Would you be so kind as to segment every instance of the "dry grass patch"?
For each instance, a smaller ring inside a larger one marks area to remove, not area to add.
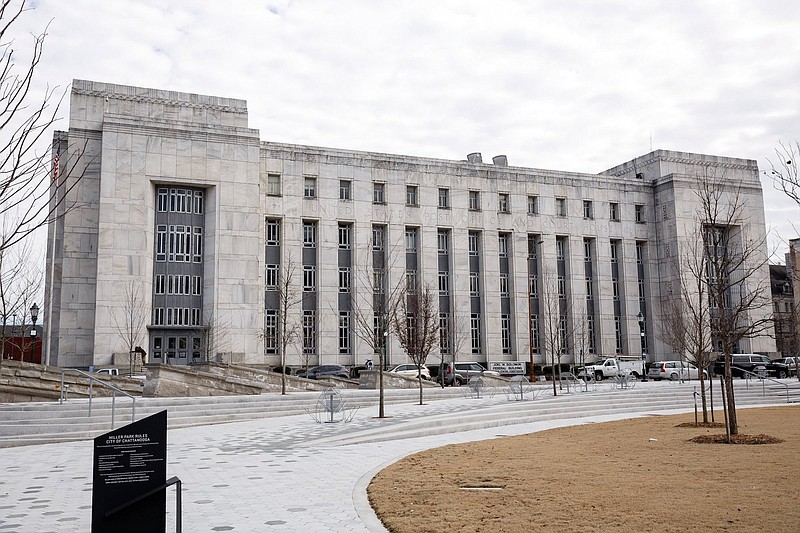
[[[774,505],[770,502],[795,502],[800,500],[800,479],[796,474],[800,448],[800,407],[786,407],[738,410],[740,431],[752,436],[771,435],[783,441],[769,446],[698,445],[689,441],[691,430],[675,428],[676,424],[692,419],[694,415],[658,416],[608,423],[562,428],[526,435],[443,447],[410,456],[381,471],[371,483],[367,493],[378,515],[391,532],[502,532],[557,531],[683,532],[688,530],[797,532],[800,521],[800,505]],[[720,435],[719,429],[694,428],[704,436]]]

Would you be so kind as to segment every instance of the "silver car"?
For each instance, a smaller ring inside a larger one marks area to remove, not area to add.
[[[388,372],[394,373],[406,376],[406,377],[417,378],[418,374],[417,366],[414,364],[398,364],[388,370]],[[431,376],[428,368],[423,365],[420,368],[422,378],[427,380],[431,380]]]
[[[648,378],[655,380],[668,379],[672,381],[676,381],[680,379],[685,379],[694,380],[699,379],[699,370],[694,364],[687,362],[672,360],[674,361],[658,361],[652,364],[649,369],[647,374]]]

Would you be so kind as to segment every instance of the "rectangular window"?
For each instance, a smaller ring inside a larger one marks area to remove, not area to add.
[[[529,277],[529,293],[530,297],[534,298],[538,298],[538,276],[535,274],[531,274]]]
[[[468,198],[469,198],[469,210],[474,211],[480,211],[480,195],[479,191],[470,190]]]
[[[350,313],[346,311],[340,311],[339,316],[338,338],[339,352],[341,354],[346,354],[350,353]]]
[[[339,185],[339,199],[343,201],[351,201],[351,180],[340,180]]]
[[[537,235],[528,234],[527,240],[528,250],[528,259],[533,259],[534,261],[537,257],[537,252],[538,246],[541,242]]]
[[[203,237],[202,232],[202,227],[193,226],[192,245],[192,255],[194,263],[198,263],[202,262]]]
[[[476,232],[469,232],[468,237],[468,252],[470,256],[479,256],[479,234]]]
[[[623,352],[622,339],[622,330],[621,317],[617,316],[614,318],[615,330],[615,350],[617,354],[621,354]]]
[[[479,313],[472,313],[470,320],[471,351],[472,354],[479,354],[482,352],[481,337],[481,319]]]
[[[501,317],[501,348],[503,354],[511,354],[511,324],[510,315],[504,313]]]
[[[192,276],[192,295],[196,296],[200,296],[202,292],[202,280],[201,276]]]
[[[556,240],[556,260],[565,260],[565,239],[562,237],[558,237]]]
[[[645,222],[644,213],[644,206],[642,205],[635,205],[635,220],[637,223],[641,223]]]
[[[375,182],[373,185],[373,203],[380,204],[386,204],[385,189],[385,183],[379,182]]]
[[[339,249],[350,249],[351,245],[351,224],[338,224],[338,245]]]
[[[558,296],[561,300],[566,298],[566,280],[564,276],[557,276],[557,284]]]
[[[449,296],[449,271],[439,271],[438,276],[439,296]]]
[[[569,343],[567,323],[567,317],[563,315],[559,319],[560,324],[560,328],[561,348],[560,350],[562,354],[568,353],[569,349]]]
[[[160,274],[155,276],[154,291],[157,295],[165,294],[165,275]]]
[[[316,198],[317,195],[316,190],[317,181],[315,177],[304,177],[304,198]]]
[[[592,219],[593,217],[593,209],[592,201],[590,200],[584,200],[583,203],[583,218],[588,219]]]
[[[611,221],[619,221],[619,204],[615,202],[611,202],[609,205],[609,217]]]
[[[194,214],[202,215],[204,211],[204,191],[194,191]]]
[[[158,308],[154,308],[153,317],[153,325],[159,326],[164,324],[164,308],[160,307],[156,307]]]
[[[438,207],[442,209],[449,209],[450,205],[449,198],[449,189],[445,188],[438,188]]]
[[[303,248],[315,248],[317,239],[317,226],[315,222],[303,221]]]
[[[510,213],[510,202],[508,193],[498,193],[498,212],[503,213]]]
[[[378,294],[382,294],[385,292],[384,283],[384,271],[380,268],[373,268],[373,289],[374,293]]]
[[[508,235],[504,234],[500,234],[498,238],[498,249],[499,257],[508,257]]]
[[[555,198],[555,215],[559,217],[567,217],[567,204],[565,198]]]
[[[479,273],[475,272],[470,272],[469,280],[470,286],[470,296],[475,297],[480,297],[480,282]]]
[[[372,247],[373,251],[381,251],[384,249],[385,233],[385,228],[381,226],[372,226]]]
[[[527,198],[527,213],[530,215],[539,215],[538,202],[538,197],[530,194]]]
[[[613,278],[612,283],[612,297],[614,301],[618,301],[620,299],[620,295],[619,280]]]
[[[267,196],[281,196],[281,176],[277,174],[268,174],[267,178]]]
[[[167,212],[169,208],[168,200],[169,196],[168,189],[164,188],[159,188],[157,194],[157,212]]]
[[[610,246],[611,260],[612,264],[618,262],[618,254],[619,250],[618,249],[618,241],[611,241]]]
[[[439,338],[440,354],[450,354],[450,326],[449,328],[450,321],[448,313],[439,313]]]
[[[409,228],[407,227],[405,231],[405,243],[406,253],[415,253],[417,250],[417,228]]]
[[[443,230],[439,230],[437,233],[437,239],[438,255],[448,255],[448,235],[447,231]]]
[[[316,290],[316,267],[312,265],[303,265],[303,292],[312,292]]]
[[[509,287],[510,284],[509,279],[509,275],[506,273],[501,273],[499,277],[499,282],[500,296],[505,298],[509,297],[510,292]]]
[[[587,262],[591,262],[592,258],[592,240],[590,239],[584,239],[583,243],[584,249],[584,261]]]
[[[418,206],[418,187],[415,185],[406,185],[406,206]]]
[[[638,284],[639,300],[642,302],[646,301],[645,300],[645,283],[643,279],[639,279]]]
[[[272,291],[277,290],[278,286],[279,276],[278,277],[279,267],[277,264],[267,264],[265,270],[265,286],[266,290]]]
[[[268,219],[266,229],[266,246],[278,246],[280,243],[280,221],[275,219]]]
[[[153,337],[153,357],[156,359],[162,359],[163,341],[163,337],[157,336],[159,337]]]
[[[303,313],[302,333],[303,345],[303,353],[307,355],[316,353],[316,322],[315,311],[311,310],[304,310]]]
[[[167,245],[168,241],[167,234],[167,225],[157,225],[156,248],[156,261],[161,262],[166,261],[167,255]]]
[[[265,354],[273,354],[277,352],[277,340],[278,322],[277,311],[269,309],[265,311],[264,342]]]
[[[593,298],[593,278],[591,277],[586,277],[585,280],[585,284],[586,296],[587,300],[589,300]]]
[[[406,270],[406,290],[408,294],[415,294],[417,291],[417,270]]]
[[[595,337],[595,327],[594,316],[589,315],[586,319],[587,321],[587,329],[588,353],[592,354],[596,354]]]
[[[636,258],[637,264],[643,264],[644,258],[644,243],[642,242],[636,242],[635,249],[636,247]]]
[[[539,317],[533,314],[530,318],[530,324],[531,348],[534,353],[540,353],[540,340],[539,321]]]
[[[351,288],[350,269],[349,267],[340,267],[339,270],[339,289],[338,289],[340,293],[349,293]]]

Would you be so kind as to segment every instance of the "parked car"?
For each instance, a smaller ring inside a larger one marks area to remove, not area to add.
[[[351,378],[347,368],[341,365],[335,364],[331,364],[329,365],[323,365],[311,368],[310,368],[304,376],[302,371],[296,375],[310,379],[317,379],[321,377],[337,377],[347,379]]]
[[[399,364],[390,368],[387,372],[403,375],[408,377],[417,378],[418,374],[417,366],[414,364]],[[431,375],[429,370],[426,366],[421,366],[421,377],[427,380],[431,380]]]
[[[468,383],[470,378],[477,376],[501,376],[498,372],[488,370],[477,362],[458,362],[454,363],[448,363],[445,369],[444,378],[445,385],[454,385],[459,386]]]
[[[655,380],[668,379],[672,381],[676,381],[682,378],[693,380],[699,379],[699,370],[693,363],[672,360],[670,361],[659,361],[652,363],[648,370],[647,377]],[[708,374],[704,370],[704,375]]]
[[[101,368],[99,369],[95,369],[95,373],[99,374],[103,374],[111,376],[116,376],[120,375],[119,373],[119,369],[115,368]]]
[[[731,354],[731,372],[733,377],[746,377],[745,371],[757,374],[763,369],[770,376],[781,378],[785,378],[789,376],[789,369],[787,365],[772,361],[767,355],[751,354]],[[720,357],[717,361],[714,362],[712,370],[715,375],[724,375],[724,358]]]
[[[787,365],[787,369],[789,373],[789,377],[797,376],[797,359],[799,358],[793,357],[786,357],[784,358],[780,358],[772,361],[776,364],[783,364]]]

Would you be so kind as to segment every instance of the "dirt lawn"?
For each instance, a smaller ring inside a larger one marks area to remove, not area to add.
[[[460,532],[601,531],[636,532],[733,531],[800,532],[800,407],[788,406],[737,410],[741,434],[766,434],[784,440],[780,444],[758,445],[698,444],[687,441],[696,436],[726,430],[675,426],[695,419],[693,414],[660,416],[550,430],[532,434],[443,447],[410,456],[379,472],[368,488],[369,501],[386,527],[393,532]]]

